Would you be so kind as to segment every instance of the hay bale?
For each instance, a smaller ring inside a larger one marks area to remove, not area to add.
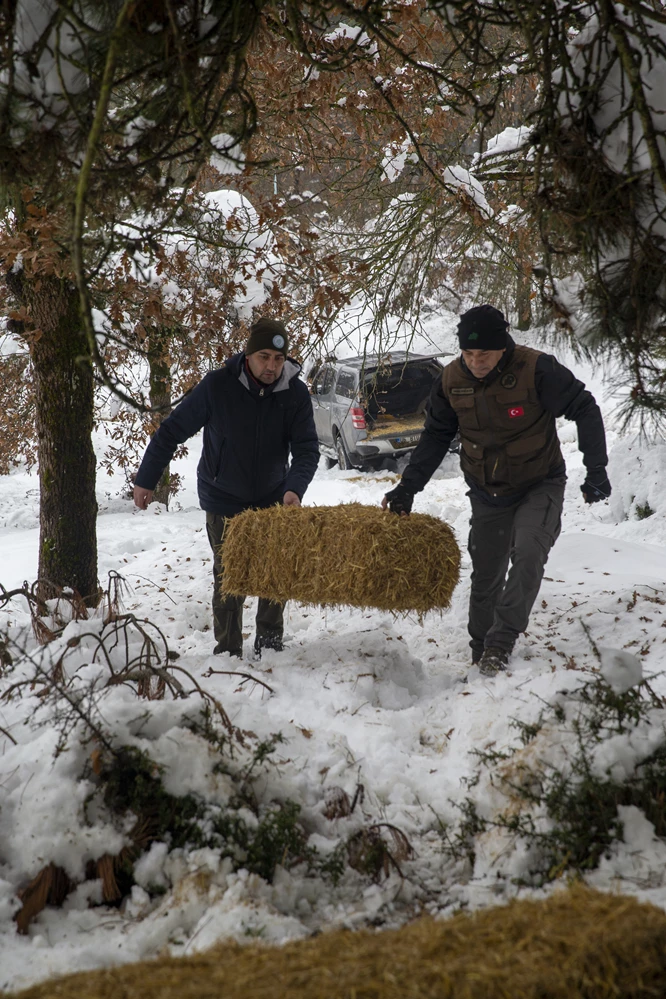
[[[666,996],[666,913],[630,897],[599,893],[578,886],[544,900],[524,900],[470,914],[462,913],[446,921],[420,919],[397,930],[332,931],[313,938],[288,943],[280,947],[226,942],[205,953],[79,973],[48,982],[12,996],[23,998],[172,998],[405,998],[517,998],[637,998]]]
[[[451,528],[437,517],[421,514],[399,517],[378,507],[353,504],[324,507],[294,507],[276,506],[262,510],[248,510],[232,518],[226,525],[222,547],[223,576],[221,589],[227,594],[250,595],[280,602],[290,600],[327,606],[351,605],[396,612],[424,612],[447,607],[459,578],[460,552]]]

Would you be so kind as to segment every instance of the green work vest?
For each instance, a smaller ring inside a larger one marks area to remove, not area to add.
[[[489,384],[478,380],[464,370],[459,359],[446,366],[442,375],[443,394],[457,414],[461,437],[461,467],[466,476],[494,496],[510,495],[525,489],[547,477],[551,471],[564,464],[556,431],[554,414],[545,410],[539,401],[535,385],[535,367],[541,352],[518,345],[501,373]]]

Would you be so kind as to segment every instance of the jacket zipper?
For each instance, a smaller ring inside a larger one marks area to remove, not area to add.
[[[261,404],[257,403],[257,416],[255,430],[255,443],[253,459],[252,482],[252,498],[254,502],[257,498],[256,496],[257,490],[256,484],[257,476],[257,470],[260,435],[260,423],[262,415],[260,408]],[[264,390],[262,387],[259,392],[259,397],[264,397]]]

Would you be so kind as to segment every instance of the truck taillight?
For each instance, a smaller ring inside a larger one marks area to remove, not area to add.
[[[352,426],[356,429],[366,429],[365,413],[362,407],[351,407]]]

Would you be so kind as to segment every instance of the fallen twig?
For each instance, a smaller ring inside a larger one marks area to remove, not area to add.
[[[245,681],[250,681],[256,684],[260,684],[272,694],[275,693],[273,688],[270,685],[248,673],[237,671],[228,671],[209,668],[209,670],[201,676],[208,677],[214,674],[242,677]]]

